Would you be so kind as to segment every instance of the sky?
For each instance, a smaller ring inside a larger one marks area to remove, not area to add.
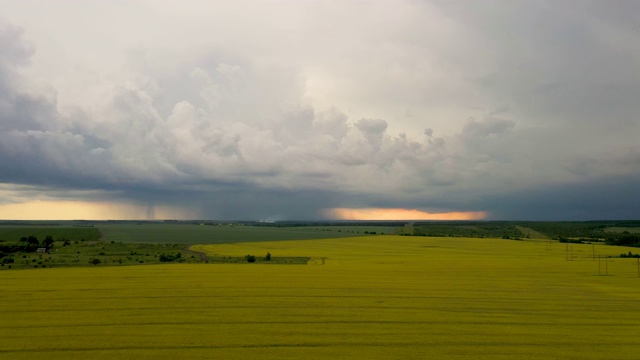
[[[0,0],[0,219],[190,219],[257,220],[391,219],[582,220],[640,218],[640,24],[640,1],[453,0],[319,1]]]

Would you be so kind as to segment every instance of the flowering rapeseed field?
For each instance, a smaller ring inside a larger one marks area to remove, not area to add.
[[[629,249],[599,245],[568,245],[542,241],[374,236],[369,237],[193,246],[194,250],[204,251],[213,256],[263,256],[269,251],[273,257],[310,257],[308,265],[284,265],[265,262],[249,264],[187,264],[1,271],[0,281],[0,358],[23,359],[177,358],[274,359],[290,358],[449,359],[637,359],[640,330],[640,286],[635,259],[596,259],[593,255],[616,255]]]

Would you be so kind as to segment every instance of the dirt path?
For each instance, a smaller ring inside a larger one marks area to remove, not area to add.
[[[208,258],[206,254],[203,252],[196,251],[191,249],[191,245],[186,245],[184,248],[185,251],[188,251],[195,254],[198,254],[200,258],[200,261],[204,263],[204,262],[208,262]]]

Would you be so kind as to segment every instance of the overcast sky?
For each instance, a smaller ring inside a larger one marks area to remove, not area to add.
[[[404,1],[142,1],[0,0],[0,219],[61,218],[171,218],[292,220],[338,218],[468,218],[541,220],[640,219],[640,1]]]

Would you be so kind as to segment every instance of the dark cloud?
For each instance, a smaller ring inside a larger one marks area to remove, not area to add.
[[[569,184],[546,185],[528,189],[525,191],[493,196],[484,200],[482,203],[489,208],[493,219],[526,220],[594,220],[637,219],[640,212],[640,191],[637,186],[639,180],[639,176],[619,178],[607,178]]]
[[[634,5],[615,3],[605,10],[600,3],[582,3],[578,6],[535,1],[474,3],[453,1],[421,4],[400,2],[397,15],[407,20],[401,28],[371,33],[348,26],[347,38],[362,38],[361,47],[338,37],[330,47],[315,31],[326,27],[322,24],[301,25],[315,41],[301,42],[295,37],[269,39],[269,47],[252,38],[240,37],[248,51],[220,38],[189,56],[164,48],[141,46],[127,52],[123,66],[107,76],[89,71],[75,73],[81,81],[56,88],[25,72],[36,55],[20,29],[0,19],[0,182],[21,199],[37,197],[129,201],[146,206],[151,216],[156,205],[194,209],[203,218],[238,219],[310,219],[323,217],[323,209],[338,207],[376,207],[415,208],[431,212],[488,211],[492,219],[596,219],[637,217],[639,195],[633,186],[640,173],[639,76],[636,71],[640,54],[635,44],[640,27],[628,15]],[[354,116],[351,107],[366,108],[365,116]],[[383,10],[380,23],[390,20]]]

